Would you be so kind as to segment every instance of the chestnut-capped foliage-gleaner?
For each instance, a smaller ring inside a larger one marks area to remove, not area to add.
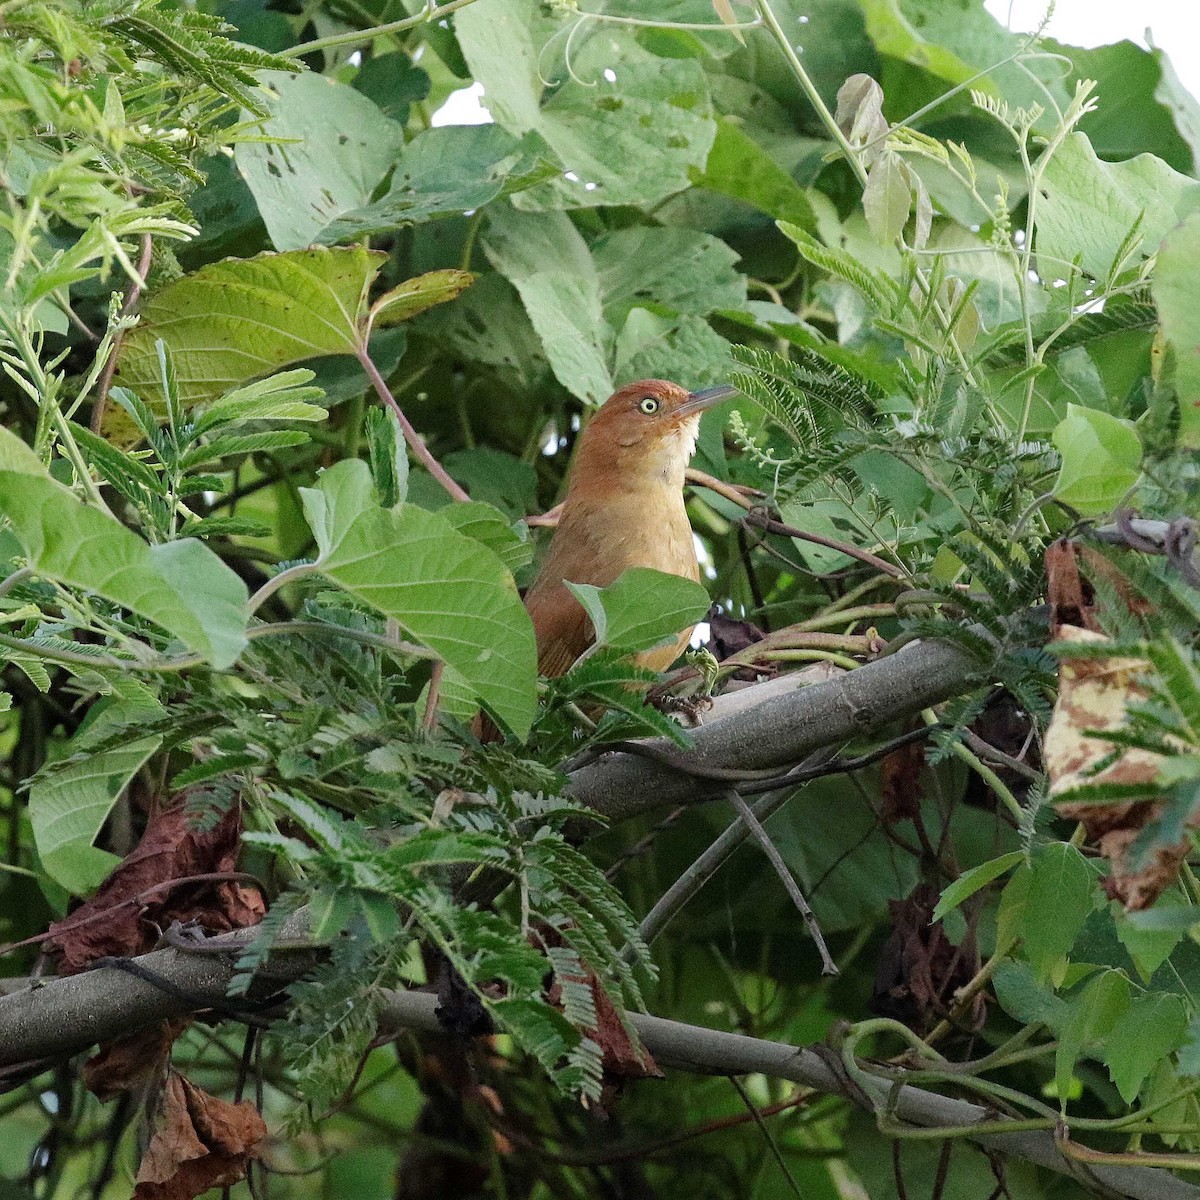
[[[563,581],[607,587],[631,566],[652,568],[699,581],[700,571],[683,497],[684,473],[695,446],[701,412],[737,392],[727,384],[690,393],[673,382],[651,379],[632,383],[613,394],[588,422],[579,439],[557,528],[525,601],[535,629],[540,674],[552,677],[564,674],[595,637],[585,610]],[[637,661],[655,671],[670,665],[690,639],[692,630],[687,628],[671,643],[642,653]]]

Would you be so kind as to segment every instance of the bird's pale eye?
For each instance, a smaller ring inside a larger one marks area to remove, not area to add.
[[[659,410],[660,404],[659,400],[652,396],[645,396],[640,401],[638,406],[640,411],[646,415],[653,415]]]

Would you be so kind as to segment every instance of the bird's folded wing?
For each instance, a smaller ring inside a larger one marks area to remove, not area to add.
[[[539,673],[547,677],[557,677],[566,673],[574,662],[593,640],[594,632],[590,621],[582,605],[561,582],[555,586],[534,589],[526,598],[526,604],[533,622],[537,640]]]

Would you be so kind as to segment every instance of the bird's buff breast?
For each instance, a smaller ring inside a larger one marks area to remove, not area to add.
[[[681,495],[656,488],[630,492],[609,501],[602,521],[591,520],[586,523],[587,533],[583,538],[589,545],[590,554],[578,558],[595,565],[598,577],[580,581],[567,574],[573,581],[608,586],[624,571],[632,567],[647,567],[693,579],[699,579],[693,536]]]

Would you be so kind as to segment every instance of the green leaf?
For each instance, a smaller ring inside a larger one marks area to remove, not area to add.
[[[71,492],[49,479],[0,470],[0,511],[8,518],[38,574],[106,598],[161,626],[220,670],[232,665],[245,645],[247,586],[227,565],[201,543],[188,538],[152,547],[111,517],[80,502]]]
[[[534,136],[520,141],[495,125],[435,127],[419,135],[405,148],[392,175],[390,192],[375,202],[345,213],[322,231],[317,241],[331,244],[415,224],[436,216],[461,215],[480,208],[505,193],[517,191],[559,172],[542,157],[543,143]]]
[[[1143,982],[1148,982],[1161,965],[1165,962],[1190,928],[1200,922],[1200,910],[1189,905],[1172,904],[1165,898],[1151,909],[1130,913],[1119,908],[1114,917],[1116,936],[1129,954]]]
[[[993,984],[998,1002],[1011,1017],[1025,1025],[1043,1024],[1056,1033],[1065,1021],[1068,1011],[1066,1002],[1037,980],[1026,963],[1010,960],[1000,962],[993,976]]]
[[[455,269],[443,269],[428,272],[407,280],[386,292],[371,306],[370,315],[374,327],[385,327],[405,321],[435,306],[455,299],[477,278],[469,272]]]
[[[1194,450],[1200,447],[1200,214],[1192,214],[1168,234],[1162,242],[1151,287],[1158,310],[1163,334],[1173,350],[1166,375],[1175,388],[1180,409],[1179,441],[1181,446]]]
[[[537,508],[538,475],[534,467],[514,456],[489,446],[478,446],[453,452],[443,459],[443,464],[452,476],[467,489],[474,500],[486,502],[501,510],[512,520],[520,520]]]
[[[596,633],[596,644],[627,652],[640,651],[665,643],[681,630],[694,625],[704,618],[711,603],[707,591],[699,584],[689,579],[648,568],[629,568],[608,588],[565,581],[567,586],[587,611]]]
[[[1085,272],[1103,280],[1131,229],[1140,220],[1140,255],[1154,254],[1163,238],[1184,216],[1200,208],[1200,183],[1180,174],[1152,155],[1142,154],[1121,163],[1100,162],[1085,133],[1070,134],[1047,165],[1043,180],[1043,193],[1036,210],[1036,248],[1039,274],[1047,279],[1066,278],[1069,264],[1079,256]]]
[[[257,377],[311,357],[354,354],[369,287],[387,256],[357,247],[348,249],[314,249],[262,254],[247,260],[230,259],[209,265],[166,286],[142,301],[141,322],[124,337],[114,379],[161,410],[163,399],[154,344],[161,337],[172,353],[184,408],[211,401]]]
[[[317,545],[320,558],[324,559],[345,535],[353,521],[362,513],[375,505],[373,482],[368,464],[361,459],[345,459],[320,474],[316,488],[299,488],[299,492],[305,515]]]
[[[355,892],[349,888],[322,888],[313,893],[309,901],[309,924],[313,938],[319,942],[328,942],[349,925],[355,909]]]
[[[279,250],[296,250],[312,245],[339,216],[367,205],[404,148],[403,128],[383,115],[374,103],[358,90],[315,72],[304,71],[295,73],[265,72],[261,81],[277,95],[266,101],[268,116],[260,128],[265,141],[241,141],[235,149],[236,166],[252,192],[274,246]]]
[[[487,706],[521,738],[529,732],[536,705],[536,653],[532,624],[509,573],[488,548],[457,531],[444,516],[407,505],[398,513],[371,506],[361,511],[346,524],[342,520],[341,489],[329,512],[328,497],[324,527],[329,543],[317,565],[320,571],[333,582],[400,624],[408,633],[441,656]],[[371,480],[365,462],[345,461],[322,476],[322,482],[341,468],[363,473],[368,488]],[[350,480],[349,499],[356,499],[361,483]]]
[[[704,167],[690,175],[694,184],[716,193],[746,202],[777,220],[783,220],[805,229],[816,229],[816,218],[805,190],[732,118],[722,117],[718,120],[716,137]]]
[[[1051,439],[1063,458],[1053,494],[1086,515],[1108,512],[1117,505],[1139,477],[1142,452],[1141,442],[1132,423],[1098,410],[1067,404],[1067,415],[1053,430]]]
[[[1065,959],[1093,906],[1094,874],[1079,851],[1069,843],[1053,842],[1037,850],[1034,855],[1024,922],[1024,941],[1025,955],[1039,980],[1047,980]]]
[[[414,66],[409,56],[401,52],[394,51],[372,56],[364,62],[352,80],[352,86],[373,101],[385,115],[402,125],[406,124],[411,103],[423,100],[429,94],[431,83],[429,75],[423,70]]]
[[[514,572],[532,560],[533,546],[512,528],[503,513],[489,504],[478,502],[465,502],[449,505],[440,511],[450,524],[460,532],[489,547],[510,571]]]
[[[1191,1018],[1186,1031],[1178,1062],[1178,1075],[1192,1077],[1200,1077],[1200,1014]]]
[[[366,430],[371,472],[380,502],[384,508],[393,508],[403,503],[407,497],[409,464],[406,440],[395,413],[389,408],[376,408],[369,409],[366,415]]]
[[[721,240],[695,229],[636,226],[603,236],[592,245],[592,254],[599,279],[605,318],[614,327],[618,327],[632,308],[652,303],[676,312],[703,316],[722,308],[740,308],[746,301],[746,278],[734,269],[741,256]]]
[[[1061,1027],[1055,1057],[1055,1079],[1060,1103],[1065,1106],[1076,1061],[1084,1050],[1096,1051],[1098,1043],[1106,1041],[1128,1009],[1130,1002],[1129,980],[1119,970],[1105,970],[1091,978],[1078,992],[1067,998],[1068,1013]]]
[[[602,37],[576,55],[574,75],[554,89],[545,89],[538,65],[541,37],[534,39],[535,5],[529,0],[492,0],[486,7],[469,6],[454,15],[457,37],[475,80],[483,86],[485,101],[498,123],[515,134],[540,133],[569,174],[521,194],[521,207],[556,208],[629,204],[644,207],[688,187],[690,171],[702,170],[716,134],[707,80],[700,64],[689,59],[647,58],[637,45]]]
[[[124,694],[92,707],[87,720],[64,749],[64,756],[79,759],[58,767],[52,766],[37,779],[30,789],[28,813],[42,867],[49,876],[74,895],[87,894],[101,883],[119,861],[116,856],[92,845],[108,816],[115,801],[147,759],[161,746],[161,736],[136,737],[137,728],[162,717],[165,711],[145,687],[124,679],[115,686]],[[107,749],[91,750],[127,728],[131,735],[127,741]]]
[[[672,378],[684,371],[687,385],[691,390],[728,381],[731,369],[731,344],[700,317],[686,314],[678,317],[661,317],[641,307],[631,310],[618,334],[614,353],[615,373],[618,378]]]
[[[1013,851],[964,872],[944,890],[934,910],[933,917],[935,922],[941,919],[949,912],[955,909],[971,896],[1024,859],[1023,851]]]
[[[592,404],[600,404],[616,389],[607,365],[611,334],[603,318],[599,278],[587,246],[579,232],[564,213],[524,214],[502,205],[489,212],[489,229],[482,245],[491,263],[516,287],[556,377],[572,394]]]
[[[912,198],[908,172],[899,155],[886,150],[876,160],[869,171],[862,201],[867,223],[877,240],[884,245],[891,245],[902,234],[910,213]]]
[[[315,376],[309,368],[279,372],[264,379],[257,380],[227,393],[206,408],[194,423],[193,436],[199,436],[223,425],[233,425],[252,420],[285,420],[316,421],[325,419],[328,414],[324,408],[308,402],[322,398],[322,388],[306,386]]]
[[[6,427],[0,424],[0,471],[46,477],[48,473],[45,465],[28,444]]]
[[[1132,1104],[1137,1097],[1144,1082],[1160,1061],[1180,1047],[1186,1031],[1188,1018],[1182,999],[1178,995],[1167,993],[1144,993],[1134,998],[1128,1009],[1112,1029],[1106,1043],[1105,1058],[1113,1082],[1126,1104]]]

